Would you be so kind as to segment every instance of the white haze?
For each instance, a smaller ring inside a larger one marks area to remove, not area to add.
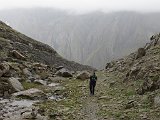
[[[107,12],[116,11],[120,11],[127,10],[131,11],[148,12],[153,12],[160,11],[160,6],[159,8],[160,2],[160,0],[0,0],[0,9],[5,9],[22,8],[26,8],[41,7],[45,7],[56,8],[60,9],[69,10],[76,13],[81,13],[94,11],[99,10]]]

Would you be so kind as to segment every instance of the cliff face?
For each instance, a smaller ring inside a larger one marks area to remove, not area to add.
[[[26,36],[14,30],[13,29],[2,22],[0,22],[0,39],[1,43],[0,46],[1,50],[0,51],[1,55],[1,59],[5,59],[8,60],[12,57],[10,57],[10,52],[14,50],[16,50],[23,54],[28,62],[31,61],[43,63],[54,67],[59,66],[63,66],[68,69],[71,70],[76,71],[78,70],[91,69],[90,67],[78,64],[79,63],[72,62],[62,58],[55,50],[48,45],[46,44],[44,44]]]

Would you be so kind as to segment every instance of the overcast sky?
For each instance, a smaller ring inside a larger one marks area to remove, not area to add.
[[[80,12],[84,12],[86,11],[88,12],[97,10],[110,11],[128,10],[145,12],[149,12],[160,11],[160,0],[0,0],[0,9],[7,9],[18,8],[22,8],[41,7],[50,7],[64,9]]]

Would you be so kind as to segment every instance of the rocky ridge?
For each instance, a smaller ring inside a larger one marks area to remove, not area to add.
[[[148,91],[153,91],[160,88],[160,33],[153,35],[150,39],[150,43],[148,43],[142,48],[140,48],[136,51],[138,52],[133,53],[126,57],[118,60],[116,61],[112,61],[111,63],[107,63],[106,68],[107,72],[111,72],[116,71],[121,74],[124,79],[123,81],[126,82],[131,80],[135,80],[136,81],[140,80],[142,81],[142,85],[137,89],[137,91],[139,94],[143,94]]]
[[[48,45],[42,43],[32,39],[18,32],[5,24],[6,23],[0,22],[0,31],[1,45],[0,44],[1,51],[1,57],[3,53],[5,55],[2,57],[1,58],[9,59],[9,53],[12,51],[15,56],[16,54],[15,50],[19,51],[20,52],[24,54],[22,55],[25,56],[27,61],[31,61],[43,63],[54,67],[63,66],[68,69],[73,71],[80,70],[92,69],[91,67],[82,65],[74,62],[72,61],[67,61],[67,60],[62,58],[55,50]],[[23,60],[22,56],[18,56],[22,58]]]

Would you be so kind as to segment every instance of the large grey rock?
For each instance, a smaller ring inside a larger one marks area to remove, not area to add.
[[[41,80],[35,80],[34,83],[42,85],[47,85],[47,81]]]
[[[9,64],[6,62],[2,63],[0,65],[0,77],[4,75],[5,73],[9,72],[10,68]]]
[[[26,68],[23,69],[23,74],[26,76],[32,76],[32,73]]]
[[[12,94],[14,97],[24,97],[30,99],[42,99],[46,98],[46,97],[45,93],[41,90],[34,88],[33,88],[23,91]]]
[[[41,63],[33,63],[32,67],[37,67],[45,69],[49,66],[46,65]]]
[[[160,33],[159,33],[155,35],[154,35],[150,38],[151,42],[149,43],[153,46],[158,45],[160,45]]]
[[[11,85],[9,83],[5,82],[0,82],[0,97],[5,97],[7,93],[8,94],[11,92],[12,92],[11,89]],[[8,96],[9,95],[7,95],[7,96]]]
[[[126,104],[124,106],[125,109],[129,109],[135,106],[134,102],[136,101],[133,100],[131,100]]]
[[[30,111],[26,112],[23,113],[22,116],[23,119],[36,119],[37,117],[38,111],[34,109],[32,109],[31,113]]]
[[[138,71],[139,73],[140,68],[135,66],[131,68],[130,71],[130,76],[135,75],[137,75]]]
[[[86,71],[84,71],[80,72],[77,76],[77,79],[86,80],[84,79],[89,79],[90,75],[90,73]]]
[[[72,73],[68,70],[64,68],[60,69],[60,70],[56,72],[56,75],[64,77],[73,77]]]
[[[48,80],[52,82],[57,82],[65,80],[65,79],[66,78],[57,76],[55,77],[48,77]]]
[[[136,59],[140,58],[144,56],[145,56],[146,52],[147,51],[143,48],[139,48],[137,52]]]
[[[59,66],[54,69],[59,70],[65,67],[63,67],[63,66]]]
[[[12,50],[14,51],[11,51],[12,56],[18,59],[25,60],[26,58],[26,57],[16,50]]]
[[[24,90],[23,86],[22,85],[19,81],[18,78],[11,77],[11,79],[10,77],[8,81],[9,83],[16,92],[18,92]]]
[[[107,63],[105,69],[108,69],[113,67],[114,66],[113,62],[109,62],[111,63]]]

